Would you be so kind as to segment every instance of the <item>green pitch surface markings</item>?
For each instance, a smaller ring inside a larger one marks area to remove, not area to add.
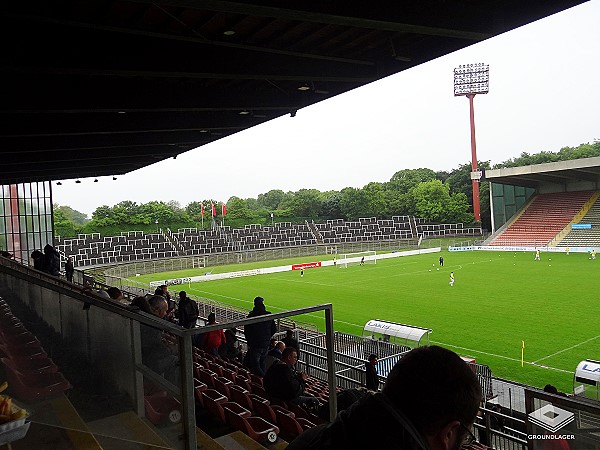
[[[600,259],[593,261],[585,254],[562,254],[542,253],[542,261],[533,261],[535,255],[530,252],[444,252],[445,267],[438,265],[439,253],[380,260],[375,265],[351,266],[345,269],[332,267],[305,270],[303,279],[298,271],[198,283],[183,287],[191,294],[250,309],[255,296],[263,296],[268,309],[274,312],[325,303],[332,303],[336,330],[361,335],[364,324],[372,318],[433,329],[430,342],[452,349],[461,355],[474,357],[480,363],[489,365],[495,376],[541,387],[548,383],[555,384],[561,391],[572,392],[573,373],[578,362],[584,359],[600,360]],[[197,275],[210,271],[214,273],[331,259],[327,256],[302,258],[147,275],[135,280],[146,281]],[[324,328],[323,314],[311,314],[297,318]],[[524,356],[525,364],[521,367],[521,341],[525,342]],[[449,286],[450,271],[455,273],[455,286]]]

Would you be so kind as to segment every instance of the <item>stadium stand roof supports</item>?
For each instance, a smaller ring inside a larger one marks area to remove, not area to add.
[[[280,116],[296,114],[299,109],[579,4],[582,0],[494,0],[478,1],[414,0],[399,2],[285,2],[264,1],[240,2],[213,0],[68,0],[57,2],[31,0],[23,2],[4,2],[0,5],[1,37],[8,44],[1,62],[0,153],[3,169],[0,174],[0,184],[123,174],[171,157]]]

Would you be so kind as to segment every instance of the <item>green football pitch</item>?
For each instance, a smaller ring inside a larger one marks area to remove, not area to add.
[[[457,252],[444,252],[379,260],[375,264],[357,265],[346,268],[326,267],[305,270],[303,278],[295,271],[198,283],[182,286],[192,296],[208,298],[251,310],[253,297],[260,295],[265,298],[267,309],[274,312],[325,303],[333,304],[335,330],[360,335],[367,320],[377,319],[433,329],[430,342],[452,349],[463,356],[475,357],[478,363],[489,365],[494,376],[540,387],[550,382],[564,392],[572,392],[574,367],[583,359],[600,359],[600,260],[590,260],[587,254],[564,254],[542,253],[542,261],[534,261],[534,253],[481,251]],[[145,282],[164,279],[261,267],[318,261],[319,257],[303,258],[208,268],[142,276],[135,280]],[[324,330],[324,313],[298,316],[297,320],[313,323]],[[449,286],[449,275],[452,270],[455,275],[455,286]],[[440,254],[445,258],[444,268],[437,265]],[[522,340],[525,344],[523,368],[521,362]],[[179,286],[170,288],[178,292]]]

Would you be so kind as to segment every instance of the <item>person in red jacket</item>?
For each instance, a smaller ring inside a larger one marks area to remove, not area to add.
[[[206,351],[213,355],[218,356],[219,354],[218,349],[223,345],[225,345],[226,341],[225,335],[223,329],[215,330],[203,334],[202,343],[202,348]],[[215,319],[215,313],[211,312],[208,316],[208,321],[206,325],[213,325],[217,323]]]

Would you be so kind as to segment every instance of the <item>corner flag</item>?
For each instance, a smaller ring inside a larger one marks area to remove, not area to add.
[[[525,345],[524,340],[522,340],[522,367],[524,366],[524,351]]]

